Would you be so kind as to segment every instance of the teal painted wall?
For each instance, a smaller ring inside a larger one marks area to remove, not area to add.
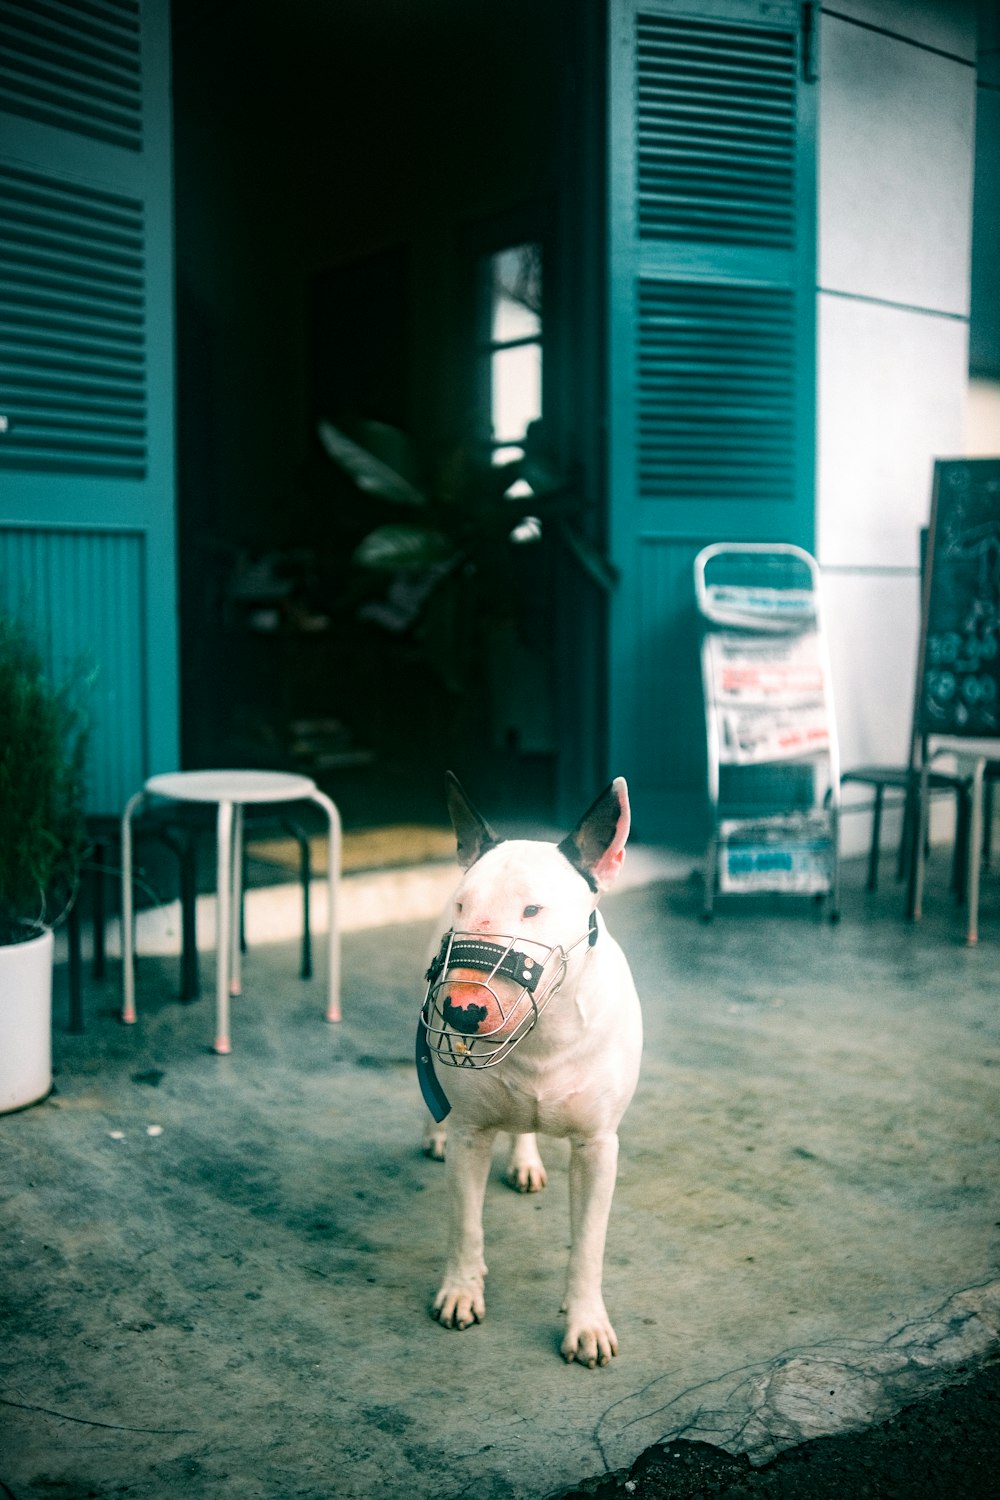
[[[178,758],[177,615],[175,556],[173,269],[169,14],[167,0],[135,1],[93,18],[71,4],[25,5],[4,17],[7,68],[0,90],[0,217],[5,231],[3,333],[5,351],[0,387],[0,601],[34,621],[52,669],[59,674],[79,661],[92,673],[89,810],[116,813],[147,774],[176,767]],[[38,71],[43,32],[71,58],[63,85],[47,86]]]

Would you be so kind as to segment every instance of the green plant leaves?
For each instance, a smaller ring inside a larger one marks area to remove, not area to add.
[[[329,457],[347,473],[361,490],[387,502],[411,506],[423,506],[427,503],[425,495],[415,482],[417,467],[411,444],[404,434],[385,424],[369,422],[362,425],[363,444],[354,440],[324,418],[317,424],[320,440]]]
[[[0,922],[9,933],[20,923],[46,920],[49,901],[63,900],[75,883],[84,844],[84,785],[86,734],[85,720],[72,683],[56,686],[48,680],[40,654],[21,625],[0,614]]]
[[[374,571],[397,572],[426,569],[458,559],[459,553],[454,543],[444,533],[416,524],[397,523],[380,526],[368,534],[356,548],[353,557],[358,565]]]

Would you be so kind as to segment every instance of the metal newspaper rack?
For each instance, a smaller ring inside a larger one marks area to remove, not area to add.
[[[788,544],[724,543],[705,547],[695,559],[695,588],[702,625],[701,651],[708,750],[708,786],[712,823],[706,858],[703,916],[712,917],[716,894],[783,893],[828,898],[831,921],[839,917],[838,825],[840,800],[839,754],[817,564],[807,552]]]

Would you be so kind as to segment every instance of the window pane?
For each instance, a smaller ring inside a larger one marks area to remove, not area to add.
[[[505,250],[492,257],[492,298],[491,339],[496,342],[509,342],[517,339],[538,337],[541,332],[541,262],[540,247],[535,244],[526,244]]]
[[[541,378],[542,352],[539,343],[497,351],[492,357],[492,420],[494,441],[506,444],[519,442],[524,436],[529,424],[541,416]]]
[[[497,465],[503,465],[521,459],[525,453],[522,444],[514,444],[495,447],[492,454],[492,462]]]

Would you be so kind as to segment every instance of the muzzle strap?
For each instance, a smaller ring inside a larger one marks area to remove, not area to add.
[[[516,982],[532,996],[544,972],[544,966],[535,959],[511,948],[484,940],[460,938],[452,942],[448,959],[448,968],[461,967],[504,977]]]
[[[418,1018],[416,1038],[416,1068],[419,1085],[425,1104],[436,1122],[441,1123],[450,1112],[451,1106],[434,1070],[424,1016],[422,1011]]]

